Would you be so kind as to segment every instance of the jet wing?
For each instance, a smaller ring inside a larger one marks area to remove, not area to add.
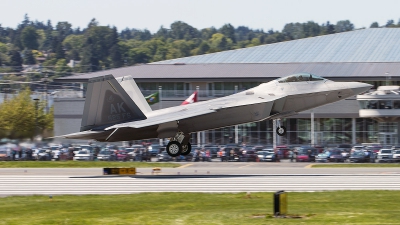
[[[106,128],[106,130],[110,130],[110,129],[127,127],[134,128],[141,128],[155,125],[159,125],[164,123],[181,120],[198,116],[216,112],[221,109],[261,103],[265,102],[269,102],[281,97],[273,96],[268,97],[270,98],[256,98],[248,96],[239,101],[234,95],[232,98],[226,98],[222,100],[217,99],[199,103],[191,104],[184,106],[179,106],[168,109],[171,110],[164,113],[159,113],[155,115],[151,116],[144,120],[130,122],[118,124]],[[158,110],[153,112],[155,113],[162,110]]]
[[[82,131],[84,132],[71,133],[71,134],[56,136],[50,138],[58,138],[75,139],[95,139],[101,137],[105,135],[107,136],[109,134],[104,134],[104,132],[102,131]],[[107,133],[109,133],[108,131]]]
[[[182,110],[166,113],[152,117],[147,118],[146,120],[136,121],[118,124],[110,127],[106,128],[106,130],[125,127],[138,128],[149,127],[147,126],[157,125],[169,122],[174,121],[180,120],[193,117],[207,114],[215,112],[216,110],[204,108],[205,109],[198,108],[194,109],[190,109],[184,108]]]

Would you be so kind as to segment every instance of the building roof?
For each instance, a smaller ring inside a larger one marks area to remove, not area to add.
[[[301,39],[240,49],[202,55],[155,62],[151,64],[166,64],[183,63],[187,64],[208,63],[275,63],[312,62],[400,62],[400,28],[371,28],[333,34]]]
[[[400,28],[372,28],[302,39],[221,52],[163,61],[137,66],[126,67],[60,78],[56,79],[57,82],[87,82],[89,78],[110,74],[116,77],[131,75],[139,82],[169,81],[214,81],[232,79],[236,81],[268,81],[280,77],[301,72],[309,72],[329,79],[352,80],[380,80],[388,78],[395,80],[400,80]]]
[[[247,64],[234,63],[228,64],[224,63],[220,64],[186,64],[182,65],[166,64],[149,64],[137,66],[125,67],[103,71],[65,77],[55,79],[56,82],[86,82],[91,78],[111,74],[115,77],[120,77],[130,75],[139,82],[170,81],[188,82],[193,81],[226,81],[227,79],[237,81],[267,81],[295,73],[306,72],[315,74],[329,79],[338,80],[358,80],[362,81],[373,80],[380,80],[388,78],[395,80],[400,80],[400,62],[396,63],[267,63],[263,64],[259,63],[255,64],[245,63]]]

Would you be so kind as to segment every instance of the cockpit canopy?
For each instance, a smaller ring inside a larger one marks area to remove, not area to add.
[[[323,81],[327,80],[323,78],[309,73],[297,73],[299,74],[295,74],[280,78],[276,80],[276,81],[280,83],[292,82],[296,82],[313,81]]]

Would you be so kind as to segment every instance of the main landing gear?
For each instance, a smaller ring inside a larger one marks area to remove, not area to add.
[[[167,146],[166,151],[171,157],[176,157],[180,155],[188,155],[191,151],[191,144],[187,141],[189,141],[190,135],[189,134],[185,134],[182,132],[178,132],[175,136],[170,139],[170,141]]]
[[[277,119],[276,121],[277,125],[276,132],[279,136],[283,136],[285,135],[287,131],[286,127],[282,126],[281,127],[280,120],[281,119]]]

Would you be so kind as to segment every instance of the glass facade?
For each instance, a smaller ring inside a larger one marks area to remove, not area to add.
[[[353,144],[353,127],[352,119],[346,118],[316,118],[314,122],[314,134],[315,144],[323,146],[334,146],[338,144]],[[366,143],[374,143],[379,142],[383,143],[390,138],[390,142],[386,141],[387,144],[397,144],[397,122],[387,123],[380,123],[372,119],[360,118],[356,118],[354,127],[355,139],[357,144]],[[260,122],[238,125],[238,144],[245,143],[249,145],[261,145],[272,146],[273,142],[273,120],[269,120]],[[311,119],[282,119],[281,124],[287,128],[287,134],[281,137],[277,135],[277,145],[307,145],[311,144]],[[235,143],[235,126],[224,128],[205,132],[205,143],[200,142],[203,144],[224,145],[223,144]],[[192,142],[197,144],[197,137],[195,133],[192,137]],[[385,135],[391,135],[387,138]]]
[[[400,109],[400,100],[358,100],[361,109]]]

